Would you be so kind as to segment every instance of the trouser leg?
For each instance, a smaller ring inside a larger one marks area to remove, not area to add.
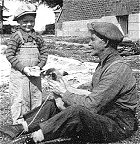
[[[41,82],[41,77],[29,77],[30,81],[29,85],[30,87],[30,108],[31,110],[41,105],[42,101],[42,97]]]
[[[97,119],[97,115],[92,113],[87,109],[81,106],[77,106],[73,107],[69,107],[66,109],[57,114],[48,120],[41,123],[39,125],[42,130],[46,140],[55,139],[55,138],[64,137],[72,137],[74,138],[78,136],[78,137],[85,138],[82,140],[91,140],[91,137],[93,137],[94,130],[95,132],[96,130],[96,135],[100,135],[101,134],[100,131],[99,126],[100,128],[100,124]],[[89,136],[89,133],[90,131],[91,133]],[[93,131],[93,134],[92,132],[91,131]]]
[[[56,105],[54,100],[49,100],[51,101],[48,101],[44,104],[39,113],[38,112],[41,106],[38,107],[24,115],[23,116],[25,120],[29,126],[28,129],[29,127],[29,132],[32,132],[39,129],[40,128],[38,124],[42,121],[45,121],[51,117],[52,117],[59,112],[59,110]],[[13,138],[14,138],[24,131],[23,126],[20,124],[16,124],[18,125],[5,125],[0,127],[0,132],[4,133],[8,135]]]
[[[9,94],[11,102],[11,117],[12,115],[13,124],[16,124],[17,122],[17,120],[20,116],[22,111],[21,107],[22,107],[21,103],[22,99],[22,85],[23,79],[21,79],[22,75],[19,71],[15,70],[12,67],[11,69],[10,79],[9,86]]]
[[[85,140],[96,142],[102,142],[117,141],[126,137],[127,129],[122,129],[116,122],[109,118],[105,116],[96,114],[91,112],[87,109],[81,106],[76,106],[74,107],[69,107],[66,109],[57,114],[48,120],[41,123],[39,125],[42,130],[46,140],[55,139],[55,138],[64,137],[73,137],[78,135],[79,136]]]
[[[32,131],[36,131],[34,130],[38,129],[38,124],[43,121],[45,121],[52,117],[56,114],[60,112],[60,111],[57,107],[55,103],[55,100],[48,100],[50,101],[46,101],[44,104],[43,102],[43,106],[40,106],[32,110],[26,114],[24,115],[23,116],[28,125],[29,131],[29,132]]]

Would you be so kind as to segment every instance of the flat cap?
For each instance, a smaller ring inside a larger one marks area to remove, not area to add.
[[[102,22],[97,22],[93,23],[88,23],[87,25],[88,29],[94,31],[100,35],[110,40],[117,41],[115,42],[120,42],[122,41],[124,37],[122,33],[117,26],[112,23]]]
[[[16,11],[14,15],[14,19],[12,20],[17,21],[21,16],[29,14],[36,16],[36,6],[32,4],[24,4],[20,6]]]

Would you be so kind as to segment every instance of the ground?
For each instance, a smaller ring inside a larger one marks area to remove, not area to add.
[[[4,83],[0,85],[0,125],[6,124],[10,124],[12,123],[10,109],[10,100],[8,92],[8,87],[9,85],[7,81],[4,82]],[[132,56],[124,57],[124,58],[127,62],[132,67],[135,78],[136,76],[137,82],[137,87],[140,95],[140,85],[139,81],[140,75],[140,63],[139,58],[140,60],[140,55],[136,55]],[[116,144],[139,144],[140,142],[140,133],[139,135],[140,128],[132,137],[124,141],[115,143]],[[6,144],[6,140],[0,138],[0,144]],[[138,106],[137,113],[138,119],[139,117],[139,109],[140,109]],[[61,50],[62,45],[59,44],[59,45],[56,46],[59,47]],[[7,72],[7,70],[6,68],[4,72]],[[0,53],[3,54],[4,54],[4,52]],[[69,48],[71,48],[70,46],[69,44]],[[47,38],[46,39],[47,41]]]

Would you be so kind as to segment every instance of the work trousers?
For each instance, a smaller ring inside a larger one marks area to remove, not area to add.
[[[111,110],[104,114],[97,114],[86,108],[82,106],[77,105],[73,106],[70,106],[64,110],[60,111],[57,107],[54,100],[51,100],[46,102],[32,124],[30,124],[29,129],[32,132],[38,130],[40,127],[43,132],[45,139],[46,140],[50,140],[58,138],[78,138],[83,141],[93,142],[98,143],[102,143],[115,142],[121,140],[123,140],[131,136],[137,129],[137,121],[132,111],[115,106],[112,106]],[[24,119],[27,121],[28,125],[32,120],[36,114],[40,107],[39,107],[24,115]]]

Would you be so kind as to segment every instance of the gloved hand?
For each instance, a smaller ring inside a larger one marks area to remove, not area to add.
[[[32,137],[35,143],[40,142],[43,140],[44,140],[44,136],[42,130],[41,129],[32,133]]]
[[[31,76],[31,74],[30,67],[25,67],[23,71],[24,71],[24,72],[27,76]]]

